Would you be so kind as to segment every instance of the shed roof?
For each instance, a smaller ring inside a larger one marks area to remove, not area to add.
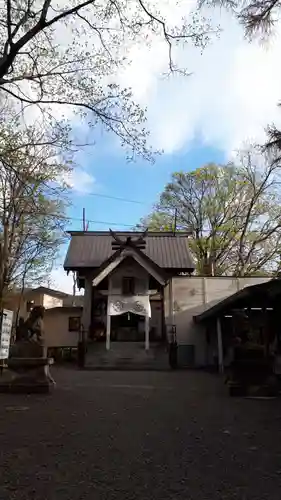
[[[42,286],[38,286],[40,287],[34,288],[29,290],[29,292],[36,293],[44,293],[44,294],[53,296],[61,298],[65,298],[69,296],[69,294],[61,291],[59,290],[55,290],[51,288]]]
[[[241,304],[242,302],[246,303],[252,299],[261,298],[266,306],[266,300],[271,299],[275,296],[281,293],[281,279],[272,279],[272,280],[254,285],[248,286],[237,292],[227,297],[201,313],[196,315],[193,317],[195,322],[198,323],[220,315],[230,308],[234,308]]]
[[[27,287],[25,288],[23,292],[25,296],[33,295],[37,293],[41,293],[52,296],[60,298],[65,298],[69,297],[69,294],[64,292],[47,287],[43,286],[40,286],[35,288]],[[9,295],[21,294],[22,292],[20,288],[11,291]]]
[[[48,308],[45,310],[45,314],[50,315],[48,314],[57,313],[72,313],[70,312],[76,313],[80,312],[84,309],[83,308],[82,306],[55,306],[57,307]]]
[[[192,272],[195,266],[192,261],[188,245],[188,237],[189,233],[151,232],[147,232],[145,239],[146,241],[146,246],[143,252],[147,256],[160,267],[166,269],[176,269],[188,272]],[[64,264],[64,268],[67,270],[83,268],[94,268],[99,267],[102,263],[113,255],[114,251],[112,248],[112,235],[108,232],[70,232],[71,239]],[[144,234],[141,232],[115,232],[117,236],[124,239],[130,236],[134,238]]]

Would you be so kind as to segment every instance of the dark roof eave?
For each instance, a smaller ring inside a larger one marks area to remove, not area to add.
[[[239,300],[244,298],[248,295],[244,293],[246,289],[247,288],[244,289],[239,291],[234,294],[227,297],[216,304],[210,308],[199,314],[193,316],[193,319],[195,323],[200,323],[212,317],[215,317],[222,313],[228,306],[232,305]]]
[[[238,291],[234,294],[227,297],[202,313],[193,316],[194,323],[200,323],[211,318],[217,317],[225,311],[228,307],[232,306],[239,301],[244,300],[252,297],[261,293],[266,298],[270,297],[270,288],[278,286],[281,292],[281,279],[272,279],[266,282],[254,285],[248,286]]]
[[[159,268],[167,273],[172,273],[176,277],[175,273],[185,273],[190,274],[194,272],[195,268],[187,267],[180,268],[176,267],[177,268],[166,267],[162,267],[158,266]],[[97,265],[90,267],[88,266],[90,265],[81,265],[79,266],[63,266],[63,267],[66,272],[73,271],[81,271],[87,269],[95,270],[100,268],[102,266],[97,266]],[[182,276],[177,276],[179,277],[181,277]]]
[[[165,237],[165,236],[169,237],[173,236],[177,237],[180,236],[184,237],[192,235],[192,230],[188,231],[178,231],[175,233],[172,231],[148,231],[145,236],[160,236]],[[83,235],[87,236],[96,235],[94,236],[103,235],[111,235],[110,231],[72,231],[70,230],[65,232],[70,235]],[[128,235],[135,234],[143,234],[143,231],[116,231],[116,234]]]

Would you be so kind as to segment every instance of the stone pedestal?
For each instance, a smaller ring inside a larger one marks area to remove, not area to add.
[[[47,349],[36,342],[23,341],[11,347],[10,357],[7,361],[7,369],[5,369],[0,377],[0,392],[27,393],[48,393],[55,386],[55,382],[51,376],[49,368],[52,363],[53,365],[53,359],[47,358]]]

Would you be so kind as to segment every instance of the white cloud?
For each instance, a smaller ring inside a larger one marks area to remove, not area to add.
[[[265,125],[273,122],[281,124],[281,113],[276,106],[281,96],[281,69],[278,63],[281,46],[281,29],[266,47],[257,41],[250,44],[244,39],[242,29],[234,18],[227,12],[212,11],[213,25],[220,24],[223,31],[218,39],[214,38],[212,42],[205,50],[202,55],[198,49],[188,46],[183,50],[178,51],[177,56],[181,64],[193,73],[191,77],[174,76],[167,80],[159,78],[159,73],[166,70],[167,56],[167,47],[158,43],[149,49],[139,46],[132,49],[134,61],[120,77],[122,83],[132,85],[136,98],[144,105],[148,105],[148,121],[154,146],[164,149],[166,153],[172,153],[187,147],[197,133],[207,143],[228,153],[248,140],[263,141]]]
[[[243,38],[243,30],[236,20],[227,11],[210,9],[205,13],[211,18],[213,26],[221,25],[223,31],[219,39],[215,38],[203,52],[187,44],[184,50],[176,49],[179,62],[193,74],[189,77],[173,77],[168,80],[161,79],[160,74],[167,70],[168,56],[168,45],[155,34],[149,47],[142,38],[135,44],[129,40],[122,49],[117,43],[116,53],[126,53],[132,62],[116,76],[114,68],[100,80],[106,82],[117,79],[124,87],[132,86],[136,100],[148,108],[148,126],[151,131],[151,139],[154,147],[163,148],[167,154],[187,148],[195,135],[200,135],[206,143],[224,150],[228,154],[246,140],[251,139],[264,140],[264,126],[274,121],[281,124],[281,116],[276,105],[281,96],[281,69],[278,63],[281,46],[281,29],[268,47],[261,46],[258,42],[250,44]],[[196,0],[155,0],[153,9],[157,12],[157,8],[169,21],[170,25],[180,25],[182,17],[187,17],[196,3]],[[73,173],[73,187],[81,193],[91,189],[94,181],[87,172]],[[75,40],[76,32],[71,26],[60,26],[56,33],[56,38],[62,47]],[[96,39],[81,34],[80,45],[91,52],[91,43],[95,47]],[[73,110],[64,107],[56,112],[62,112],[76,124],[76,119],[73,115]],[[131,7],[127,12],[133,14]]]
[[[82,194],[90,193],[95,185],[95,178],[89,173],[85,170],[81,168],[76,168],[64,177],[64,181],[76,192]]]

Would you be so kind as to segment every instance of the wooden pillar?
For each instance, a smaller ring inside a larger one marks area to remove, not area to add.
[[[106,329],[106,350],[109,351],[110,349],[110,344],[111,326],[111,317],[109,313],[109,300],[111,296],[112,290],[112,282],[111,277],[109,277],[108,292],[107,314]]]
[[[169,318],[169,322],[171,326],[174,324],[174,316],[173,299],[173,287],[172,278],[170,278],[169,283]]]
[[[165,292],[164,287],[162,287],[161,294],[161,321],[162,339],[163,341],[167,340],[167,334],[166,323],[167,325],[166,317],[165,312],[166,314],[165,307]]]
[[[111,324],[111,315],[110,317],[109,312],[107,309],[107,317],[106,334],[106,350],[110,350],[110,342]]]
[[[148,351],[149,349],[149,321],[149,317],[147,314],[145,317],[145,350]]]
[[[217,319],[217,333],[218,351],[218,357],[219,371],[222,375],[224,371],[223,350],[222,333],[221,326],[221,322],[219,316]]]
[[[82,322],[84,335],[84,341],[88,338],[91,322],[92,300],[92,279],[91,275],[85,276],[85,277],[84,300],[82,318]]]
[[[206,305],[208,301],[207,292],[207,281],[205,277],[202,277],[202,301],[203,303],[204,309],[205,311],[207,307]]]

